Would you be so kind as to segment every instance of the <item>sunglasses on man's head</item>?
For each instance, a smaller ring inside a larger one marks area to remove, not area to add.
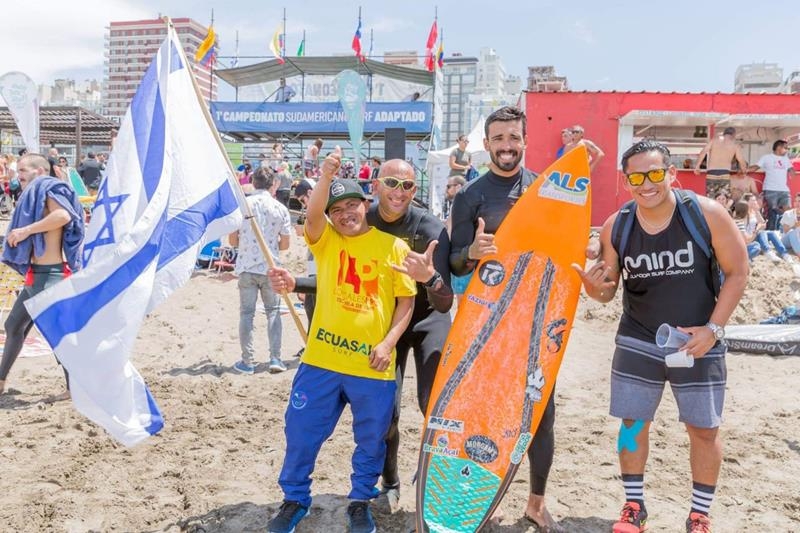
[[[661,183],[666,178],[667,168],[659,168],[657,169],[653,169],[646,172],[635,172],[626,174],[626,178],[631,186],[639,186],[643,184],[646,178],[650,180],[650,182],[654,184]]]
[[[383,177],[378,179],[383,185],[391,189],[396,189],[401,188],[405,191],[411,191],[416,185],[415,180],[404,180],[398,179],[394,177]]]

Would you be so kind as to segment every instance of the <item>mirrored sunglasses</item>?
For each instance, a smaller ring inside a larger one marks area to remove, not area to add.
[[[635,186],[639,186],[643,184],[646,178],[650,180],[650,182],[654,184],[661,183],[666,178],[667,168],[660,168],[658,169],[653,169],[646,172],[635,172],[626,174],[626,177],[630,185]]]

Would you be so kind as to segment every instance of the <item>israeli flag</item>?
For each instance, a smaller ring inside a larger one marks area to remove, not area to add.
[[[106,178],[101,183],[84,244],[84,269],[25,302],[33,320],[69,372],[73,406],[127,447],[138,443],[163,428],[164,419],[144,380],[128,359],[144,316],[190,278],[199,249],[207,242],[238,229],[242,221],[238,186],[234,185],[230,167],[195,92],[185,55],[172,28],[143,78],[124,119],[112,153]]]

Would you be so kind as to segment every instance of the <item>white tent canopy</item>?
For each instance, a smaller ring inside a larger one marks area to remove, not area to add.
[[[427,159],[426,171],[430,185],[430,210],[437,216],[441,216],[444,196],[448,177],[450,173],[449,160],[452,151],[459,146],[455,145],[441,150],[430,152]],[[471,156],[471,165],[477,169],[489,161],[489,155],[484,146],[484,128],[485,118],[481,116],[468,135],[467,151]]]

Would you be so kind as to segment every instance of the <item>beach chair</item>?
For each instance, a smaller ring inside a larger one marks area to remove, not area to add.
[[[218,258],[212,261],[212,268],[216,269],[218,273],[233,271],[236,263],[237,249],[229,246],[221,246],[215,249],[215,252],[218,256]]]
[[[221,247],[221,240],[217,239],[206,244],[199,252],[196,263],[196,268],[212,268],[213,262],[220,258],[218,249]]]

